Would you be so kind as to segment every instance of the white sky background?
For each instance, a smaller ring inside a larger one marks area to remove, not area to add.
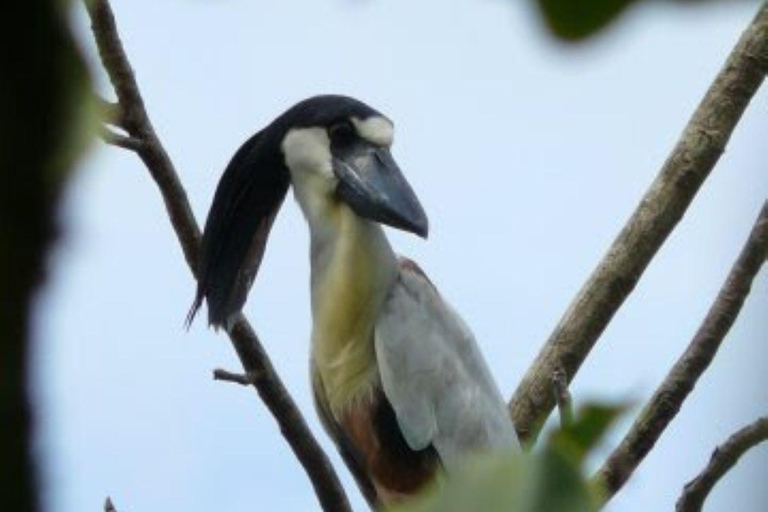
[[[430,240],[389,232],[395,249],[418,260],[473,329],[505,396],[510,394],[538,350],[649,184],[756,7],[750,1],[699,8],[653,4],[636,7],[608,32],[578,48],[552,42],[534,12],[516,2],[492,0],[250,1],[114,0],[118,24],[156,128],[179,169],[199,221],[203,221],[220,174],[239,143],[296,101],[317,93],[336,92],[356,96],[390,116],[397,126],[394,154],[430,216]],[[213,367],[239,368],[229,342],[207,330],[201,317],[187,334],[181,326],[195,289],[153,182],[135,155],[97,144],[70,189],[63,214],[64,235],[38,317],[37,388],[41,454],[48,484],[49,509],[64,512],[96,512],[107,494],[125,511],[319,511],[311,485],[266,410],[252,391],[210,380]],[[737,254],[768,191],[768,93],[763,88],[748,109],[725,154],[686,215],[607,330],[573,384],[575,400],[647,398],[693,335]],[[650,456],[608,509],[614,511],[671,510],[683,484],[702,468],[717,442],[766,411],[768,281],[764,270],[718,357]],[[356,509],[366,508],[315,417],[308,382],[308,235],[297,206],[288,199],[275,225],[263,267],[246,307],[277,368],[343,478]],[[768,446],[749,453],[710,498],[710,510],[765,511]],[[79,18],[84,43],[92,47],[85,19]],[[625,432],[629,417],[613,433],[613,443]]]

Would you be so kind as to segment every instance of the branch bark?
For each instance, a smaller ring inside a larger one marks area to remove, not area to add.
[[[122,144],[137,152],[160,189],[171,222],[191,271],[195,275],[200,236],[200,231],[175,168],[155,132],[145,108],[141,94],[118,34],[114,17],[108,0],[92,0],[84,2],[88,10],[101,59],[117,95],[120,109],[120,126],[125,129],[131,139],[140,140],[140,145]],[[351,510],[346,496],[332,465],[312,434],[299,410],[280,379],[255,332],[243,316],[239,315],[228,335],[247,374],[260,376],[252,383],[277,422],[283,435],[308,475],[323,509],[328,512],[347,512]]]
[[[673,367],[640,414],[627,435],[598,472],[593,480],[605,490],[605,501],[609,500],[623,485],[651,449],[677,413],[699,378],[709,366],[727,333],[735,321],[750,290],[753,280],[768,256],[768,201],[763,207],[746,243],[703,322],[685,351]]]
[[[689,122],[680,139],[633,214],[591,276],[581,289],[520,383],[509,404],[511,415],[522,442],[532,443],[555,404],[550,379],[556,369],[564,368],[569,383],[609,322],[633,289],[648,264],[677,224],[724,150],[731,134],[752,97],[760,86],[768,69],[768,4],[764,4],[730,55]]]
[[[686,484],[682,494],[676,505],[676,512],[700,512],[704,502],[713,488],[728,471],[733,468],[744,453],[762,442],[768,440],[768,417],[763,417],[743,428],[734,434],[714,451],[709,462],[702,472],[693,480]]]

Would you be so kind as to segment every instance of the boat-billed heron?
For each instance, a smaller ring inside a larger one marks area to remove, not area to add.
[[[516,446],[517,441],[505,404],[469,329],[414,262],[397,256],[388,243],[382,224],[427,238],[428,224],[425,212],[391,154],[394,126],[388,118],[356,99],[331,95],[310,98],[295,105],[243,144],[229,163],[219,184],[206,223],[199,258],[197,295],[189,319],[206,299],[210,325],[227,328],[242,307],[260,264],[269,232],[290,184],[311,232],[311,382],[319,415],[370,504],[393,503],[416,492],[443,470],[448,472],[468,453]]]

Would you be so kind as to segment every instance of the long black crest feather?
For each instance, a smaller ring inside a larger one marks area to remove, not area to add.
[[[327,126],[339,119],[355,116],[365,118],[378,113],[367,105],[352,98],[334,95],[311,97],[295,105],[273,121],[270,125],[246,141],[237,151],[228,165],[218,185],[206,222],[201,244],[197,273],[198,285],[196,295],[186,319],[186,327],[190,326],[205,299],[208,306],[209,324],[215,327],[226,325],[227,321],[243,307],[249,290],[258,271],[274,219],[286,195],[290,182],[290,174],[285,164],[280,145],[286,133],[292,128],[315,126]]]
[[[263,256],[268,235],[275,217],[286,195],[289,184],[289,173],[275,144],[260,131],[244,143],[236,153],[227,167],[218,185],[206,223],[201,245],[198,270],[198,284],[196,296],[186,320],[187,327],[191,324],[204,299],[208,305],[209,324],[215,327],[223,326],[230,317],[242,308]]]

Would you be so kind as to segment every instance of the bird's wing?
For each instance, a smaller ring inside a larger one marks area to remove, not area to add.
[[[375,330],[375,347],[383,389],[396,414],[398,423],[409,446],[416,451],[432,444],[448,469],[468,453],[517,446],[516,435],[505,404],[471,332],[456,313],[441,297],[435,288],[418,266],[410,260],[402,259],[399,276],[384,305]]]

